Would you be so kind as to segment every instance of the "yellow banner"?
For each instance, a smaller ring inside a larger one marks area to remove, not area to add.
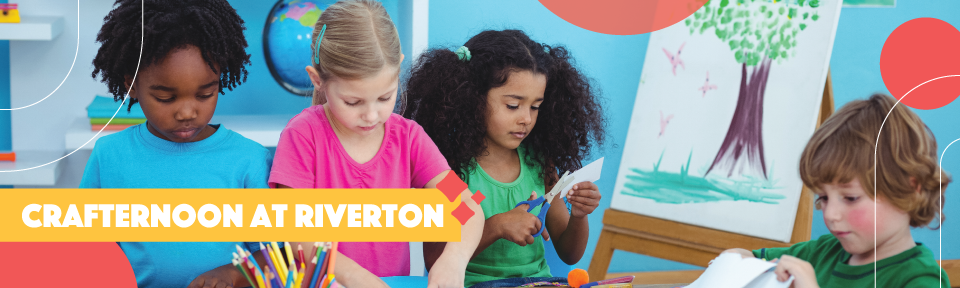
[[[461,223],[455,215],[473,215],[458,196],[452,201],[437,189],[14,189],[5,191],[4,200],[0,202],[0,241],[13,242],[162,241],[271,241],[312,242],[316,241],[375,242],[460,242]]]

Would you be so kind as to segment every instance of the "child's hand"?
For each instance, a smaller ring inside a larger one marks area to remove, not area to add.
[[[534,213],[527,212],[528,204],[520,205],[509,211],[495,215],[498,218],[494,226],[498,228],[497,235],[501,238],[515,243],[521,246],[525,246],[534,243],[535,239],[532,235],[539,231],[542,224]],[[542,234],[545,240],[549,240],[549,235],[545,228]],[[532,192],[528,200],[533,200],[537,198],[536,192]]]
[[[568,202],[571,204],[571,217],[584,217],[589,214],[590,214],[598,207],[601,196],[597,187],[593,182],[585,181],[574,185],[571,190],[567,195]]]
[[[774,271],[778,281],[783,282],[789,279],[790,276],[794,276],[794,280],[791,287],[800,288],[819,288],[817,281],[815,272],[812,266],[809,262],[800,259],[789,255],[782,255],[781,258],[777,259],[777,265]]]
[[[244,276],[233,266],[228,264],[208,271],[196,277],[186,288],[233,288],[236,282],[238,282]]]

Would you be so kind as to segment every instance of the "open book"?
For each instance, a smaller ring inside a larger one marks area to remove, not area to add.
[[[794,279],[792,276],[785,282],[780,282],[777,280],[773,270],[776,264],[755,258],[742,258],[741,254],[733,253],[723,253],[710,262],[709,266],[698,279],[685,288],[700,288],[704,287],[719,288],[788,288]]]

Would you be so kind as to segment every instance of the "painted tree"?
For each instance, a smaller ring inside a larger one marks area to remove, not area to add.
[[[738,100],[733,117],[724,140],[716,156],[706,173],[716,170],[725,171],[728,178],[735,173],[755,173],[767,178],[767,171],[764,156],[762,132],[763,107],[766,85],[772,61],[781,62],[795,56],[797,43],[796,36],[810,24],[818,19],[817,9],[820,5],[820,0],[711,0],[684,21],[691,35],[712,32],[723,42],[728,44],[735,60],[741,64],[741,79]]]

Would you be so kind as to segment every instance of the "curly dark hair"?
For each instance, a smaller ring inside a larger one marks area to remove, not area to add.
[[[140,67],[147,67],[162,60],[171,52],[189,45],[198,46],[204,59],[213,71],[220,74],[220,94],[226,88],[231,90],[245,81],[248,74],[245,65],[250,64],[250,56],[245,50],[247,43],[243,34],[244,22],[226,0],[117,0],[112,11],[106,16],[96,39],[101,45],[93,61],[94,69],[91,76],[96,79],[99,74],[116,101],[124,99],[126,92],[125,77],[134,75],[140,61]],[[131,98],[128,109],[138,101]],[[218,72],[214,64],[220,68]],[[142,47],[142,60],[140,55]]]
[[[511,71],[524,70],[545,75],[547,79],[544,102],[540,105],[537,123],[523,144],[530,148],[529,159],[541,165],[540,177],[551,186],[555,172],[567,170],[571,171],[581,168],[592,144],[603,145],[606,124],[599,100],[599,92],[573,64],[573,60],[564,46],[546,46],[532,40],[523,32],[518,30],[488,31],[477,34],[465,43],[472,56],[469,61],[461,61],[457,54],[447,49],[432,49],[419,58],[404,89],[404,96],[410,107],[403,112],[404,117],[415,120],[435,142],[453,170],[461,177],[465,177],[475,158],[487,150],[483,140],[486,134],[487,94],[493,88],[504,86]]]

